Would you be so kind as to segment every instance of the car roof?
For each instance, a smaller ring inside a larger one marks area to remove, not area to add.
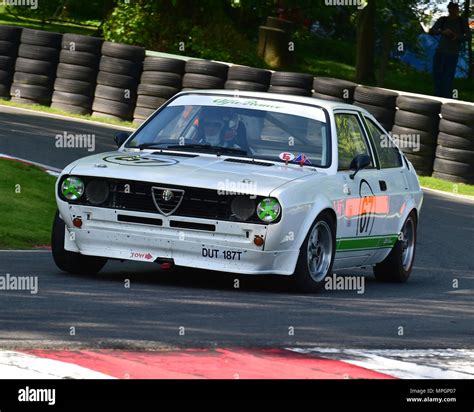
[[[209,89],[198,89],[196,90],[189,90],[178,93],[174,98],[184,95],[192,95],[194,94],[228,96],[235,98],[256,98],[277,100],[284,102],[300,104],[311,105],[324,108],[328,110],[342,109],[347,110],[356,110],[365,113],[369,113],[364,109],[354,105],[334,101],[326,100],[318,98],[275,93],[244,91],[238,91],[238,97],[235,90]]]

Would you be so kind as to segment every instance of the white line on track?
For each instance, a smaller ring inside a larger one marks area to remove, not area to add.
[[[403,379],[474,379],[474,350],[456,349],[391,350],[370,350],[319,348],[290,348],[288,349],[299,353],[312,354],[326,358],[335,359]]]
[[[113,377],[73,364],[36,356],[19,352],[11,351],[0,351],[0,379],[64,379],[68,378],[77,379],[114,379]]]

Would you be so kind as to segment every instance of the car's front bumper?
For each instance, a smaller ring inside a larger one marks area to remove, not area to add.
[[[265,250],[265,246],[257,246],[254,242],[255,235],[266,239],[268,232],[265,225],[209,220],[174,216],[167,217],[150,213],[135,212],[84,206],[71,205],[58,200],[59,211],[66,224],[65,249],[85,255],[98,256],[117,259],[156,262],[171,260],[175,265],[220,271],[247,274],[269,274],[292,275],[298,256],[299,250]],[[163,225],[159,226],[118,221],[118,215],[122,215],[147,218],[160,218]],[[179,222],[207,224],[212,223],[215,227],[215,231],[208,231],[170,227],[171,221]],[[72,221],[75,217],[81,217],[83,223],[80,229],[73,226]]]

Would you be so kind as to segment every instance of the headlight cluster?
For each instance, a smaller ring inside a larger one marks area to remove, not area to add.
[[[86,200],[93,205],[99,205],[105,202],[109,195],[109,186],[105,181],[95,180],[91,181],[85,184],[81,178],[71,176],[63,180],[60,190],[63,197],[68,200],[73,201],[80,200],[85,193]]]
[[[279,218],[281,211],[281,207],[277,199],[273,198],[265,198],[261,200],[256,204],[256,201],[246,196],[236,196],[231,203],[231,212],[234,217],[241,221],[246,221],[256,213],[258,217],[262,222],[271,223],[275,221]]]

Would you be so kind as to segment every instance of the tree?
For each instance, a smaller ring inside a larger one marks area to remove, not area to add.
[[[376,5],[375,0],[368,0],[366,6],[358,12],[357,21],[357,47],[356,70],[356,82],[361,83],[373,83],[375,80],[375,56],[374,52],[375,46],[375,35]]]

